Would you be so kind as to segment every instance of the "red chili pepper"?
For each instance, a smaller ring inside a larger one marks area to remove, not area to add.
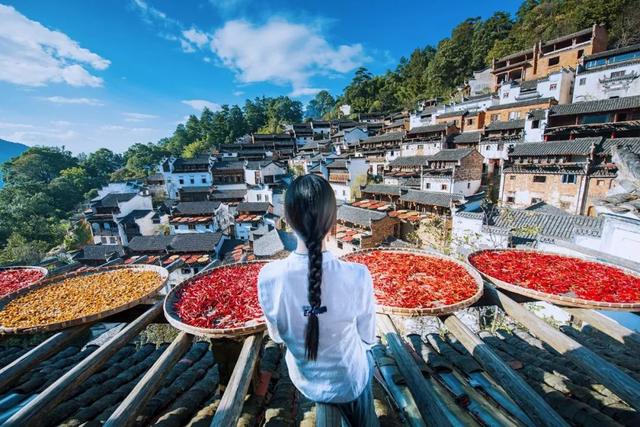
[[[14,269],[0,270],[0,298],[25,287],[35,282],[43,277],[44,273],[41,270],[24,268],[22,269]]]
[[[181,320],[189,325],[206,328],[221,329],[240,327],[251,321],[262,322],[263,313],[258,301],[257,286],[258,273],[265,263],[253,263],[244,265],[237,265],[215,269],[187,284],[181,291],[174,307]]]
[[[554,295],[575,297],[591,301],[619,303],[640,303],[640,277],[629,274],[618,268],[603,264],[566,256],[521,251],[497,250],[495,251],[484,251],[472,256],[469,260],[477,269],[486,274],[508,283],[518,286]]]
[[[384,251],[373,251],[365,253],[345,256],[345,260],[366,265],[370,271],[374,284],[374,291],[378,303],[388,307],[411,308],[434,308],[454,304],[471,298],[477,291],[477,284],[464,268],[458,264],[441,258],[425,255]]]

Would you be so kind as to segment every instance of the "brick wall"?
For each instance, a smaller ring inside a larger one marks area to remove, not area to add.
[[[510,113],[515,112],[519,112],[519,119],[525,119],[528,112],[538,109],[548,109],[551,105],[557,102],[552,102],[546,101],[538,104],[508,108],[491,110],[487,111],[486,114],[487,119],[486,122],[487,124],[492,122],[496,120],[501,121],[508,121]]]
[[[455,170],[454,180],[466,181],[467,180],[481,180],[482,175],[483,163],[483,157],[477,150],[473,150],[471,154],[464,158],[460,161],[460,165]]]
[[[582,175],[576,175],[576,182],[572,184],[566,183],[562,183],[562,175],[558,174],[510,174],[506,173],[504,177],[504,185],[503,192],[500,197],[502,202],[511,206],[520,207],[527,207],[533,203],[532,199],[539,199],[549,204],[562,209],[570,213],[577,213],[577,208],[579,204],[579,196],[581,185],[586,176]],[[534,176],[543,176],[547,178],[544,183],[533,182]],[[508,202],[508,197],[515,197],[515,202]]]
[[[378,221],[372,222],[371,229],[371,236],[367,238],[362,238],[361,248],[372,248],[377,246],[387,239],[389,237],[397,235],[399,220],[388,216]]]
[[[614,178],[612,177],[589,177],[587,184],[587,196],[585,204],[582,214],[592,216],[596,216],[594,205],[595,200],[606,197],[607,193],[613,184]]]

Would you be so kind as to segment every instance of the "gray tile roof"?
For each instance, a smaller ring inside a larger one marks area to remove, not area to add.
[[[187,187],[183,187],[179,189],[180,194],[181,193],[193,193],[206,192],[210,192],[212,188],[208,186],[189,186]]]
[[[429,156],[429,161],[457,161],[462,159],[473,153],[476,150],[472,148],[457,148],[455,149],[444,149],[440,151],[433,155]]]
[[[454,194],[439,192],[422,191],[409,189],[406,193],[401,196],[399,200],[413,202],[426,205],[445,207],[449,207],[452,202],[460,202],[464,200],[464,196],[461,194]]]
[[[348,205],[341,205],[337,211],[337,219],[341,221],[347,222],[365,227],[369,227],[372,221],[377,221],[386,217],[387,213],[377,211],[359,208]]]
[[[253,251],[256,256],[261,257],[269,257],[277,254],[285,249],[283,242],[277,230],[273,229],[267,233],[263,236],[254,241],[253,246]]]
[[[543,201],[535,203],[525,208],[526,211],[530,211],[540,213],[552,214],[557,215],[570,215],[566,211],[549,204]]]
[[[196,215],[203,214],[201,215],[214,214],[216,210],[217,210],[221,203],[218,201],[197,201],[195,202],[182,202],[177,205],[174,209],[174,214],[192,215]]]
[[[469,110],[463,109],[462,110],[458,110],[447,112],[440,114],[437,115],[437,118],[448,118],[462,116],[467,114]]]
[[[216,233],[189,233],[165,236],[161,235],[155,236],[136,236],[130,242],[129,249],[134,252],[153,252],[166,251],[170,253],[177,252],[213,252],[216,246],[222,238],[222,234],[218,232]]]
[[[530,111],[528,114],[528,118],[530,118],[534,120],[544,120],[546,117],[547,110],[545,109],[537,109]]]
[[[475,131],[473,132],[465,132],[454,136],[453,141],[456,144],[467,144],[478,143],[483,135],[482,131]]]
[[[369,184],[361,191],[374,194],[397,195],[401,195],[401,190],[400,186],[389,185],[383,184]]]
[[[404,132],[403,131],[399,132],[395,132],[387,133],[380,135],[378,135],[367,138],[362,141],[363,144],[369,143],[384,142],[397,141],[401,141],[404,136]]]
[[[155,211],[147,209],[142,209],[140,210],[134,210],[132,211],[128,214],[123,217],[118,218],[118,222],[122,223],[123,224],[134,224],[137,219],[143,218],[150,214],[151,213]]]
[[[509,156],[542,156],[565,155],[588,155],[593,147],[601,141],[602,137],[592,137],[590,138],[578,138],[574,140],[555,141],[551,142],[527,143],[516,144]]]
[[[569,164],[515,164],[504,167],[504,173],[525,174],[585,174],[587,169],[587,163],[573,163]]]
[[[157,236],[135,236],[129,243],[129,249],[134,252],[153,252],[162,251],[166,250],[174,236],[155,235]]]
[[[138,194],[136,193],[109,193],[101,199],[97,200],[94,199],[94,205],[101,207],[118,207],[119,203],[122,203],[130,200]]]
[[[640,95],[628,97],[580,102],[570,104],[556,105],[551,108],[550,112],[550,116],[554,116],[571,115],[613,111],[636,108],[640,108]]]
[[[121,257],[125,254],[123,246],[119,245],[86,245],[82,250],[81,256],[79,258],[84,260],[105,261],[112,257]]]
[[[227,170],[244,169],[244,162],[240,161],[228,161],[224,160],[226,161],[219,161],[214,163],[211,169],[214,170]]]
[[[503,109],[507,109],[532,105],[547,103],[556,99],[552,97],[547,97],[545,98],[539,98],[511,103],[499,105],[494,105],[487,108],[487,111],[499,110]]]
[[[431,156],[419,155],[416,156],[399,157],[389,162],[389,166],[394,167],[415,166],[426,165],[429,160]]]
[[[591,217],[567,214],[558,215],[520,209],[501,208],[490,214],[487,220],[488,224],[482,227],[486,230],[491,230],[503,235],[511,232],[518,237],[532,239],[538,238],[545,240],[571,240],[574,235],[587,235],[599,237],[602,231],[603,219]]]
[[[622,138],[608,139],[603,142],[602,146],[602,150],[604,154],[609,155],[611,154],[611,149],[613,146],[624,147],[628,148],[632,152],[636,154],[640,154],[640,137],[634,137],[632,138]]]
[[[214,200],[221,200],[240,199],[244,198],[248,190],[241,189],[243,190],[224,190],[212,192],[211,197]]]
[[[443,123],[444,124],[439,124],[415,127],[409,130],[407,134],[408,136],[412,134],[424,133],[439,132],[446,131],[447,127],[447,125]]]
[[[327,169],[347,169],[347,161],[345,160],[336,160],[326,165]]]
[[[238,204],[237,209],[238,212],[267,212],[271,206],[271,204],[267,202],[242,202]]]
[[[496,121],[495,121],[486,126],[487,131],[507,130],[520,129],[524,129],[525,123],[525,119],[518,119],[520,120]]]
[[[257,161],[247,161],[245,167],[245,169],[252,170],[258,170],[272,163],[272,160],[261,160]]]

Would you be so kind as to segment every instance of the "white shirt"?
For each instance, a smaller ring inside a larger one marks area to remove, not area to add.
[[[258,280],[258,297],[264,312],[270,337],[277,343],[286,343],[286,360],[291,380],[300,392],[313,401],[339,403],[350,402],[359,396],[369,381],[370,371],[366,352],[375,342],[375,305],[372,280],[368,269],[363,265],[341,261],[329,252],[323,252],[323,263],[321,293],[322,306],[326,306],[327,311],[319,315],[319,342],[317,360],[308,362],[305,358],[304,336],[308,317],[304,316],[303,307],[310,305],[307,298],[308,278],[308,258],[306,254],[293,253],[285,259],[274,261],[266,265],[260,272]]]

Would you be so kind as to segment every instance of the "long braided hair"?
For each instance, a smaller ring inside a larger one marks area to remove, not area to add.
[[[308,321],[305,332],[305,356],[307,360],[316,360],[318,351],[319,337],[319,324],[318,315],[327,310],[321,303],[322,263],[322,241],[334,225],[336,218],[336,202],[333,190],[326,180],[316,175],[311,174],[296,178],[288,188],[285,197],[285,215],[288,223],[297,233],[304,242],[308,250],[308,299],[309,305],[301,308],[308,317]]]

